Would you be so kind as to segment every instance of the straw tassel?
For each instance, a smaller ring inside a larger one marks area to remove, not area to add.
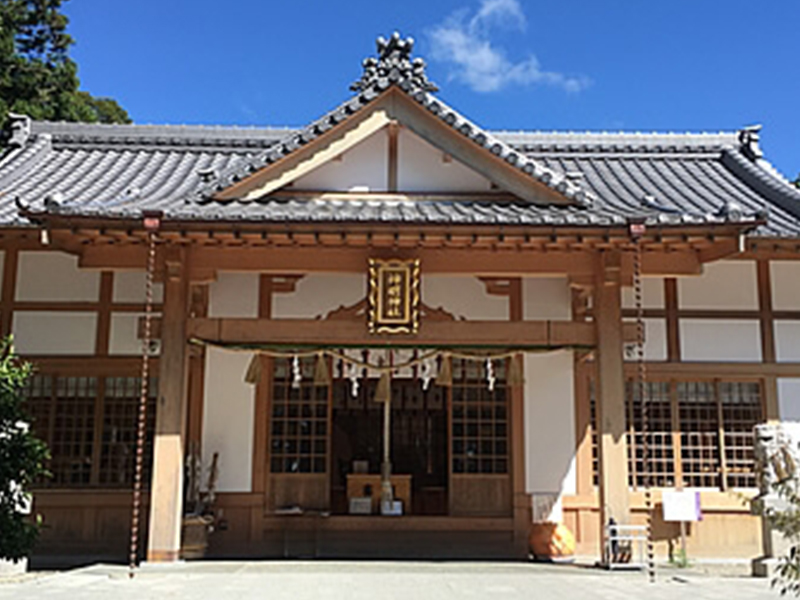
[[[326,359],[324,353],[318,353],[316,362],[313,382],[314,386],[329,386],[331,383],[331,378]]]
[[[436,384],[442,386],[451,387],[453,383],[451,361],[450,355],[442,355],[441,365],[436,380]]]
[[[381,374],[381,375],[376,388],[374,400],[378,403],[389,403],[391,400],[391,392],[390,373],[386,371]]]
[[[252,358],[245,375],[245,381],[246,383],[255,385],[260,381],[262,370],[261,358],[259,353],[255,353]]]
[[[514,355],[510,358],[508,372],[508,385],[512,387],[518,387],[524,385],[524,376],[522,364],[522,357],[519,355]]]

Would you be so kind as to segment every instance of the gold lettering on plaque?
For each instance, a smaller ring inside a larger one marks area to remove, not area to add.
[[[420,268],[418,259],[409,260],[389,259],[391,260],[369,259],[369,328],[371,333],[416,333],[418,329],[419,313],[419,302]]]

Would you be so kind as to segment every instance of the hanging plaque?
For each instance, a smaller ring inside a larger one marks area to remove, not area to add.
[[[419,259],[404,260],[394,259],[387,260],[369,259],[369,329],[371,333],[417,333],[419,324],[419,304],[420,264]]]

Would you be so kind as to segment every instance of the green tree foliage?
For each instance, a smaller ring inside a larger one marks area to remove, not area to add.
[[[4,124],[8,112],[24,113],[37,120],[56,120],[111,123],[131,123],[128,113],[112,99],[101,97],[96,98],[87,92],[78,90],[77,64],[69,58],[68,51],[74,40],[66,31],[68,19],[61,11],[62,4],[69,0],[0,0],[0,127]]]
[[[21,361],[14,354],[10,337],[0,341],[0,559],[19,560],[28,554],[36,541],[39,524],[23,513],[27,502],[26,491],[32,483],[46,474],[45,463],[48,457],[48,451],[44,443],[37,439],[29,430],[28,423],[29,419],[24,409],[23,389],[31,373],[31,365]]]

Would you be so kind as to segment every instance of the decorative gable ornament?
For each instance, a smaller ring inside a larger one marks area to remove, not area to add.
[[[364,71],[361,78],[351,85],[351,90],[361,92],[369,89],[378,83],[382,83],[384,88],[386,83],[397,83],[406,82],[410,88],[430,92],[438,92],[438,87],[428,79],[425,70],[426,64],[424,60],[420,58],[411,59],[410,56],[413,49],[414,39],[410,37],[402,39],[398,32],[394,32],[388,40],[381,36],[376,39],[378,59],[371,57],[364,60],[362,64]]]
[[[369,304],[368,323],[370,333],[376,334],[385,333],[395,334],[402,333],[417,333],[419,325],[420,283],[420,259],[403,260],[395,259],[387,260],[369,259],[368,298]]]

